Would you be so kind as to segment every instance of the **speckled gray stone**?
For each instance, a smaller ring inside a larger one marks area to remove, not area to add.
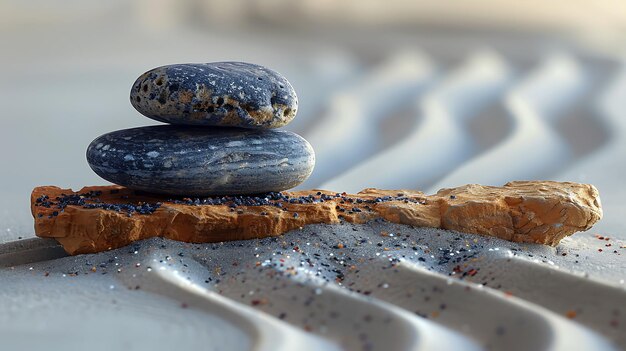
[[[314,152],[309,143],[297,134],[288,131],[250,130],[235,128],[204,128],[166,125],[144,127],[115,131],[96,138],[87,148],[87,160],[90,166],[98,175],[111,182],[134,189],[157,193],[186,196],[251,194],[285,190],[296,186],[308,178],[314,166],[315,160]]]
[[[291,85],[282,75],[265,67],[253,64],[237,62],[218,62],[202,64],[178,64],[159,67],[146,72],[137,79],[133,85],[130,96],[131,103],[139,112],[148,117],[166,123],[186,125],[224,126],[260,129],[269,129],[281,127],[289,123],[296,115],[298,104],[296,93]]]

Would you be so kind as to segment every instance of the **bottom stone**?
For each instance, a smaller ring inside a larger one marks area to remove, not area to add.
[[[391,222],[415,226],[447,229],[496,237],[511,241],[556,245],[563,238],[576,232],[590,229],[602,216],[598,191],[592,185],[564,182],[538,181],[521,181],[508,183],[502,187],[471,185],[441,190],[435,195],[427,196],[418,191],[366,189],[355,195],[314,190],[277,193],[254,196],[238,196],[172,199],[139,192],[118,186],[102,186],[86,187],[77,192],[52,186],[36,187],[31,194],[31,208],[35,221],[36,236],[55,238],[69,254],[93,253],[122,247],[135,241],[157,236],[180,241],[199,243],[259,238],[280,235],[307,224],[322,223],[332,224],[343,220],[354,223],[363,223],[380,217]]]

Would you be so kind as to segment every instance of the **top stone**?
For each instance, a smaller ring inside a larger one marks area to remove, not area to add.
[[[257,129],[270,129],[285,126],[296,116],[298,102],[296,94],[290,83],[279,73],[258,65],[239,62],[218,62],[202,64],[176,64],[155,68],[141,75],[133,85],[130,96],[133,107],[142,114],[152,119],[167,123],[183,125],[239,127]]]

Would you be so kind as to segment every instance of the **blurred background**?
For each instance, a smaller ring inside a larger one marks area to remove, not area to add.
[[[0,136],[0,243],[33,236],[29,205],[30,190],[37,185],[55,185],[77,189],[85,185],[104,184],[88,167],[84,155],[87,146],[96,136],[118,129],[158,123],[137,114],[128,101],[131,84],[144,71],[164,64],[229,60],[255,62],[279,71],[291,81],[298,94],[301,107],[295,120],[287,128],[308,138],[317,153],[317,168],[302,188],[321,187],[339,191],[357,191],[365,187],[416,188],[430,193],[442,187],[474,183],[498,185],[517,179],[554,179],[594,183],[600,189],[607,217],[595,228],[614,236],[626,237],[622,199],[626,194],[626,4],[621,0],[568,1],[460,1],[284,0],[188,0],[30,1],[4,0],[0,2],[1,77],[0,84],[1,121]]]

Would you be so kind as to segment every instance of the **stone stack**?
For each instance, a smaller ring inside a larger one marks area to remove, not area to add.
[[[236,62],[220,62],[203,64],[181,64],[158,67],[143,74],[134,82],[130,96],[132,105],[144,116],[168,124],[115,131],[96,138],[87,148],[87,160],[91,168],[104,179],[131,189],[153,193],[181,196],[236,195],[284,191],[296,186],[306,180],[312,171],[315,161],[313,149],[307,141],[295,133],[274,129],[287,125],[296,115],[298,102],[296,94],[290,83],[279,73],[258,65]]]

